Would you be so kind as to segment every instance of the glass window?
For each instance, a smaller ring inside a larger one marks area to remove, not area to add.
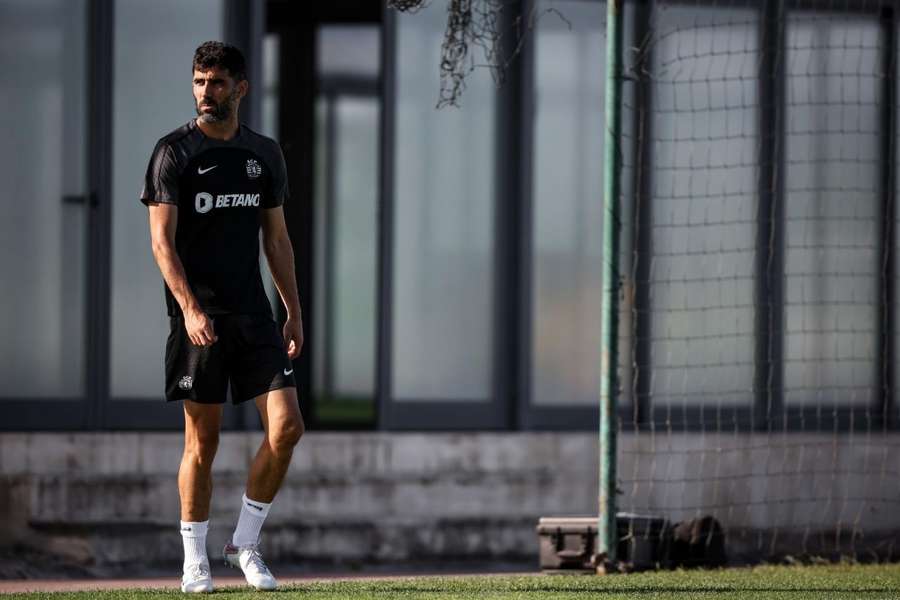
[[[754,270],[757,209],[758,39],[758,12],[752,9],[691,7],[660,3],[657,26],[660,35],[653,49],[652,193],[653,209],[651,240],[653,257],[650,273],[652,401],[656,407],[693,405],[752,406],[754,367]]]
[[[316,109],[315,248],[315,285],[316,297],[314,346],[313,409],[317,424],[329,426],[373,424],[375,417],[376,320],[379,176],[380,162],[380,98],[378,94],[380,31],[377,25],[329,26],[319,28],[317,44],[319,94]],[[345,56],[365,56],[366,60],[351,71],[343,61]]]
[[[539,19],[534,41],[534,111],[532,248],[533,274],[532,279],[531,400],[534,405],[597,405],[600,386],[600,372],[603,239],[602,235],[605,55],[605,3],[544,0],[538,4]]]
[[[393,266],[391,390],[396,401],[413,400],[422,401],[487,400],[492,397],[493,369],[493,323],[495,160],[495,88],[487,69],[476,68],[468,77],[460,108],[435,109],[438,98],[441,49],[447,18],[442,3],[433,3],[414,15],[397,15],[397,72],[394,174],[394,245],[390,252]]]
[[[151,253],[147,210],[138,200],[149,157],[158,139],[196,116],[191,93],[191,63],[196,47],[204,41],[222,38],[224,9],[222,0],[198,0],[190,3],[177,0],[161,0],[148,3],[135,0],[118,0],[115,6],[114,122],[112,241],[111,392],[114,397],[159,399],[164,393],[163,355],[169,326],[165,308],[162,278]]]
[[[322,289],[321,318],[318,332],[320,359],[317,370],[315,410],[317,421],[341,423],[374,420],[376,326],[377,216],[379,152],[378,139],[379,103],[377,97],[338,97],[325,105],[325,121],[331,120],[330,125],[319,129],[330,134],[326,143],[334,145],[328,154],[332,161],[325,173],[328,205],[321,212],[316,234],[323,238],[321,261],[317,261],[322,268],[316,273],[317,287]]]
[[[378,134],[379,104],[377,98],[339,98],[335,104],[336,132],[336,163],[340,171],[335,180],[334,232],[337,239],[334,248],[334,336],[335,368],[333,375],[336,393],[354,396],[372,397],[374,390],[375,308],[377,261],[376,223],[378,169],[379,165]]]
[[[0,371],[4,397],[65,398],[85,395],[85,299],[87,231],[87,60],[87,9],[84,1],[56,0],[6,0],[0,4],[0,71],[3,75],[0,97],[3,136],[0,145],[0,174],[9,187],[4,192],[4,217],[0,224],[0,281],[4,281],[0,302],[0,342],[3,350]]]
[[[881,190],[880,181],[881,41],[879,21],[844,14],[810,16],[807,12],[789,17],[787,35],[787,118],[785,314],[785,404],[790,405],[871,405],[878,395],[877,363],[880,320],[879,305]]]
[[[329,320],[330,306],[326,276],[330,272],[327,248],[326,224],[329,220],[327,210],[330,203],[331,187],[329,175],[329,158],[332,145],[328,135],[328,124],[332,107],[326,97],[320,95],[316,100],[315,110],[314,165],[314,215],[315,223],[313,240],[314,250],[314,276],[316,281],[312,292],[314,296],[314,306],[319,309],[313,311],[312,331],[321,333],[313,333],[311,341],[312,353],[312,380],[314,402],[327,402],[329,394],[326,372],[326,356],[332,354],[326,333],[326,324]]]
[[[380,71],[380,27],[362,23],[361,25],[329,25],[320,27],[317,38],[317,68],[320,76],[330,77],[339,76],[350,77],[377,78]]]
[[[279,140],[279,115],[278,111],[279,83],[279,67],[280,39],[279,34],[267,34],[263,37],[262,56],[262,84],[260,90],[262,94],[261,109],[261,116],[262,122],[261,133],[275,140]],[[283,305],[274,283],[262,245],[262,235],[260,232],[260,270],[262,281],[273,310],[273,315],[278,316],[283,310]]]
[[[261,133],[277,140],[279,136],[279,81],[280,35],[276,33],[268,33],[263,37],[262,56],[262,70],[263,78],[261,90],[262,94],[261,110],[262,118],[262,126]]]
[[[313,386],[315,422],[326,425],[371,424],[375,418],[375,350],[378,255],[379,125],[381,104],[378,93],[380,42],[378,25],[327,25],[319,28],[317,39],[318,81],[319,93],[316,104],[315,253],[315,287],[316,295]],[[362,62],[346,63],[347,56],[366,57]]]

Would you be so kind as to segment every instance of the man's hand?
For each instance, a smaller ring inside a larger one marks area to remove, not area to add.
[[[213,327],[213,323],[206,313],[199,309],[186,312],[184,315],[185,329],[192,343],[199,346],[210,346],[218,340]]]
[[[291,361],[299,356],[304,341],[303,332],[302,321],[300,317],[294,318],[289,317],[286,321],[283,330],[283,335],[286,351]]]

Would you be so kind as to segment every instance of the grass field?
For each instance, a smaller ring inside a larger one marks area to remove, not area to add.
[[[631,599],[675,599],[679,600],[758,599],[812,600],[843,599],[900,599],[900,565],[881,565],[865,566],[836,565],[809,567],[766,567],[712,571],[680,571],[609,576],[547,575],[440,577],[401,578],[381,580],[320,582],[286,586],[275,593],[280,598],[300,598],[307,600],[349,598],[376,598],[383,600],[415,598],[570,599],[600,598],[604,600]],[[104,600],[184,598],[181,593],[165,590],[134,590],[13,594],[3,597],[34,600],[38,598],[92,600]],[[216,591],[216,597],[259,599],[265,594],[242,588],[225,588]]]

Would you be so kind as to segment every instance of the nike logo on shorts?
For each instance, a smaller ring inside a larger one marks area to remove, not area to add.
[[[285,368],[283,372],[285,376],[287,376],[293,373],[294,370],[292,369],[289,370]]]
[[[204,169],[198,166],[198,174],[202,175],[216,168],[219,165],[214,165],[205,169]]]

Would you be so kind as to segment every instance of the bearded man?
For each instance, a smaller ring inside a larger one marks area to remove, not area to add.
[[[199,45],[193,59],[193,94],[198,117],[159,139],[149,163],[141,199],[149,208],[152,251],[164,279],[166,303],[171,326],[165,353],[167,401],[182,401],[185,421],[185,447],[178,474],[184,554],[182,592],[211,592],[213,588],[206,546],[212,485],[211,469],[216,450],[228,386],[234,404],[252,400],[259,412],[266,433],[251,465],[234,533],[222,552],[227,563],[242,570],[248,583],[256,589],[274,590],[277,583],[258,552],[260,530],[288,468],[294,448],[304,431],[291,361],[299,356],[303,341],[302,318],[295,277],[293,253],[282,208],[289,196],[285,164],[279,144],[238,122],[238,108],[249,87],[243,54],[234,46],[212,41]],[[261,229],[265,255],[287,316],[282,332],[278,330],[262,283],[259,264],[259,233]]]

